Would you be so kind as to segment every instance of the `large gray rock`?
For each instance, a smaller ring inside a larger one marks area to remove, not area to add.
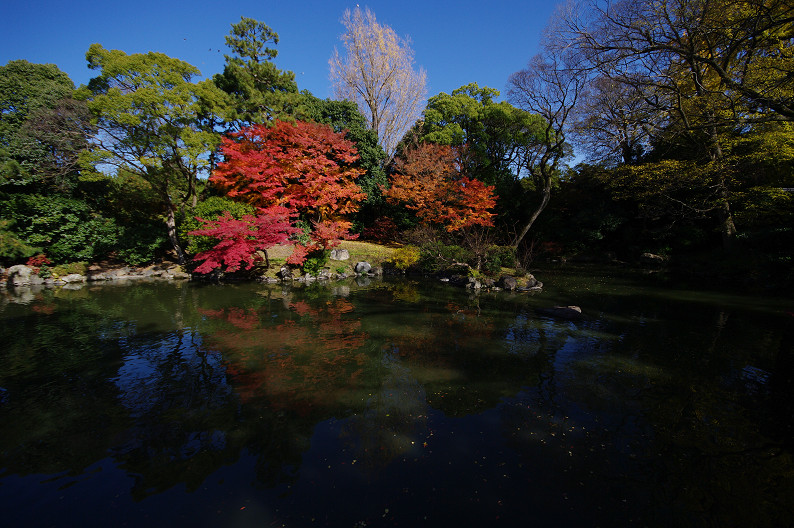
[[[359,274],[365,274],[369,272],[372,268],[371,264],[367,262],[357,262],[354,267],[354,271]]]
[[[538,312],[542,314],[558,318],[571,320],[580,318],[582,315],[582,309],[578,306],[568,305],[570,306],[555,306],[550,308],[538,309]]]
[[[640,255],[640,261],[644,264],[649,265],[660,266],[666,263],[668,259],[666,256],[659,255],[647,252]]]
[[[468,278],[467,282],[465,286],[467,289],[471,289],[478,290],[482,288],[482,284],[481,283],[477,278],[473,277],[468,277]]]
[[[339,261],[350,260],[350,255],[348,249],[336,248],[331,251],[330,258],[332,260]]]
[[[80,283],[86,281],[86,276],[79,274],[70,274],[65,276],[59,279],[65,283]]]
[[[505,290],[509,291],[513,291],[517,289],[518,285],[517,281],[514,277],[510,276],[503,276],[500,280],[500,287]]]
[[[7,269],[8,279],[8,283],[16,286],[23,285],[30,285],[33,272],[31,267],[24,265],[14,265]]]

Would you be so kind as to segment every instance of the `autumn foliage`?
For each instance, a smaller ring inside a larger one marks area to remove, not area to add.
[[[490,211],[495,205],[494,187],[460,174],[457,152],[452,147],[430,143],[424,143],[408,147],[395,162],[395,172],[391,180],[391,187],[384,192],[389,203],[402,203],[408,208],[415,211],[421,221],[443,225],[447,231],[451,232],[476,225],[492,226],[494,214]]]
[[[215,237],[221,241],[211,250],[200,253],[193,259],[205,261],[195,270],[201,274],[226,264],[228,271],[237,271],[241,265],[252,266],[255,252],[285,242],[300,230],[289,225],[300,216],[311,221],[313,227],[309,244],[296,244],[286,263],[300,266],[312,252],[333,248],[340,239],[356,238],[348,233],[352,224],[343,217],[358,210],[359,202],[366,198],[354,181],[365,172],[353,166],[359,157],[353,143],[344,139],[344,133],[337,133],[325,125],[298,121],[294,123],[277,121],[271,126],[259,124],[246,127],[222,140],[221,148],[225,161],[219,164],[209,180],[212,184],[225,191],[230,198],[246,202],[259,208],[262,213],[258,217],[247,216],[238,221],[227,215],[215,221],[202,220],[207,226],[189,234]]]
[[[357,211],[359,203],[366,198],[354,181],[366,172],[352,165],[359,159],[354,144],[344,138],[344,133],[335,133],[328,125],[298,121],[294,123],[278,121],[269,127],[261,124],[246,127],[222,140],[221,148],[225,161],[219,164],[210,179],[211,184],[225,191],[230,198],[246,202],[261,208],[281,206],[317,221],[328,220]]]
[[[301,230],[291,226],[290,216],[286,208],[274,207],[257,215],[244,215],[240,220],[234,219],[228,211],[215,221],[200,219],[204,224],[204,228],[190,232],[191,235],[210,236],[220,240],[213,248],[196,254],[193,260],[204,260],[195,270],[198,273],[208,273],[221,266],[226,266],[226,272],[238,271],[242,265],[248,270],[254,265],[256,252],[267,249],[276,245],[286,243],[290,236]]]

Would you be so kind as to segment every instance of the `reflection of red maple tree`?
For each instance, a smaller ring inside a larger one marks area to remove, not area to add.
[[[271,312],[266,310],[231,308],[220,310],[201,310],[202,315],[228,323],[231,328],[218,331],[207,338],[208,344],[222,352],[227,369],[243,402],[265,396],[275,408],[294,410],[302,414],[310,412],[312,408],[334,405],[345,393],[354,390],[367,358],[362,349],[367,336],[360,330],[361,322],[345,315],[353,311],[352,303],[343,299],[336,299],[318,307],[303,301],[290,303],[289,308],[295,317],[278,324],[271,323]]]

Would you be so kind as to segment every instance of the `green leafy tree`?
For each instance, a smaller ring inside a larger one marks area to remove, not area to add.
[[[52,64],[34,64],[24,60],[14,60],[0,67],[0,179],[20,179],[36,172],[38,164],[47,157],[47,149],[23,134],[23,126],[29,117],[38,111],[55,108],[61,99],[71,96],[75,86],[68,75]]]
[[[279,52],[273,47],[279,43],[279,35],[264,23],[251,18],[241,17],[240,22],[232,25],[231,33],[226,36],[226,43],[232,55],[225,55],[226,62],[223,73],[214,75],[213,80],[220,89],[231,95],[234,102],[235,115],[233,122],[237,129],[246,125],[263,123],[292,116],[296,108],[301,102],[293,72],[278,69],[273,62]]]
[[[120,50],[107,50],[98,44],[92,44],[86,55],[89,67],[100,72],[79,94],[87,101],[99,132],[93,140],[92,156],[85,161],[104,170],[126,170],[140,175],[156,190],[166,222],[168,236],[179,261],[184,264],[185,258],[177,237],[175,217],[177,209],[189,202],[194,206],[197,200],[197,177],[209,164],[209,155],[220,143],[219,135],[212,129],[212,124],[228,112],[228,98],[210,81],[192,82],[192,78],[200,74],[199,70],[187,63],[156,52],[128,55]]]
[[[59,196],[48,196],[21,194],[14,194],[0,204],[0,217],[12,220],[14,231],[25,244],[41,248],[54,263],[64,263],[82,260],[88,261],[103,257],[115,247],[118,240],[118,230],[113,220],[102,216],[93,211],[85,201]]]
[[[460,154],[459,162],[461,173],[494,186],[496,195],[510,199],[498,200],[497,211],[503,225],[515,223],[523,218],[524,210],[528,207],[525,189],[520,180],[527,175],[525,163],[530,153],[542,143],[545,121],[537,115],[520,109],[508,103],[494,101],[500,94],[498,90],[471,83],[454,90],[450,94],[442,93],[430,98],[420,123],[416,128],[420,140],[455,147]]]
[[[91,122],[91,115],[85,102],[70,98],[64,98],[56,102],[54,108],[39,108],[33,111],[23,125],[20,133],[28,145],[43,152],[34,170],[49,187],[65,194],[74,193],[79,182],[80,168],[80,158],[88,151],[90,139],[96,131]]]

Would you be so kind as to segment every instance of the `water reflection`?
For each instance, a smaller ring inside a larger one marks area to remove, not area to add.
[[[13,524],[42,525],[103,524],[92,519],[123,514],[133,525],[155,516],[164,523],[211,525],[234,523],[355,525],[506,524],[532,518],[537,525],[784,525],[793,520],[792,395],[791,320],[765,303],[716,297],[705,303],[618,279],[560,276],[556,287],[535,298],[502,292],[474,295],[444,286],[404,282],[345,283],[327,287],[147,283],[66,290],[6,291],[0,304],[0,503]],[[555,304],[582,304],[586,318],[561,322],[540,314],[539,309]]]

